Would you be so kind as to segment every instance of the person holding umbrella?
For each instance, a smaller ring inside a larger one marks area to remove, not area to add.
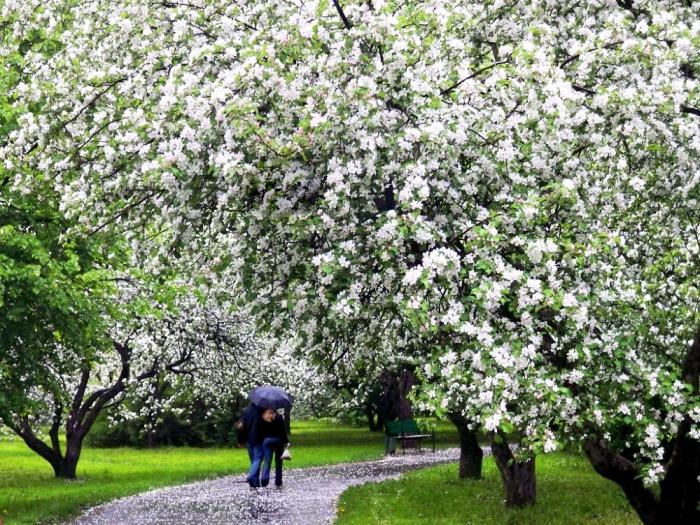
[[[282,457],[285,446],[289,443],[284,420],[277,410],[281,408],[289,410],[293,402],[293,397],[282,388],[270,386],[263,386],[255,389],[250,393],[249,398],[254,405],[260,407],[260,418],[255,425],[254,447],[251,456],[251,466],[247,476],[247,480],[251,487],[268,486],[270,479],[270,474],[273,455],[275,460],[275,486],[279,488],[282,484]]]

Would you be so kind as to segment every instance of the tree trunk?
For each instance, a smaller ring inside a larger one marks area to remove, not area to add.
[[[156,431],[153,429],[151,429],[146,432],[145,439],[145,448],[154,448],[157,446]]]
[[[621,487],[628,501],[638,514],[643,523],[649,525],[657,523],[658,498],[653,491],[644,486],[638,468],[630,461],[615,451],[609,448],[605,440],[591,438],[584,443],[584,450],[591,464],[599,474],[616,483]]]
[[[482,473],[483,451],[478,443],[476,432],[470,430],[468,421],[463,415],[456,413],[452,413],[448,415],[450,420],[456,427],[459,433],[460,443],[459,477],[470,479],[480,479]]]
[[[398,418],[402,420],[413,418],[412,404],[408,397],[413,385],[415,382],[415,375],[409,370],[406,369],[402,370],[398,380],[399,397],[397,405],[397,410]]]
[[[408,397],[410,391],[415,381],[415,376],[410,370],[404,369],[398,378],[392,371],[384,370],[381,374],[379,380],[382,387],[382,393],[380,396],[378,412],[381,414],[384,420],[390,421],[396,418],[403,420],[413,418],[412,405]]]
[[[67,437],[65,456],[61,452],[59,448],[52,448],[47,445],[40,439],[36,435],[30,427],[26,419],[18,426],[12,425],[11,428],[22,438],[29,448],[38,454],[50,464],[57,478],[63,478],[74,479],[76,476],[76,468],[80,456],[83,438],[81,434],[73,434]],[[52,427],[51,434],[52,442],[58,441],[54,434],[54,428]]]
[[[377,430],[374,418],[374,412],[371,406],[367,405],[366,404],[365,410],[368,421],[369,431],[372,432],[376,432]]]
[[[666,474],[660,485],[660,510],[659,515],[665,519],[665,523],[676,523],[684,525],[700,524],[700,442],[688,436],[691,425],[687,417],[678,430],[673,452],[668,464]]]
[[[54,470],[57,478],[74,479],[76,478],[77,465],[80,457],[82,446],[82,439],[78,439],[74,436],[66,446],[66,452],[60,463],[58,471]]]
[[[700,511],[698,507],[700,500],[700,482],[697,478],[700,471],[700,444],[684,435],[689,426],[687,420],[679,428],[679,436],[671,459],[667,465],[667,472],[660,484],[660,490],[658,495],[650,488],[644,486],[639,469],[635,464],[611,448],[605,440],[591,438],[583,446],[591,464],[598,473],[614,482],[621,487],[627,499],[645,525],[663,525],[667,523],[682,525],[697,525],[700,521]]]
[[[700,524],[700,442],[690,436],[692,424],[690,417],[686,416],[679,426],[674,440],[670,443],[669,448],[671,452],[669,460],[666,466],[666,473],[660,485],[660,515],[669,521],[681,524]],[[682,370],[683,381],[696,393],[700,386],[700,329],[699,327],[684,359]]]
[[[669,458],[665,465],[665,475],[660,483],[658,492],[644,486],[639,467],[631,460],[612,448],[606,440],[594,434],[584,444],[584,449],[591,464],[598,473],[621,487],[630,504],[635,510],[645,525],[659,525],[670,523],[681,525],[696,525],[700,523],[700,442],[690,436],[691,420],[687,415],[679,426],[674,438],[666,444],[664,457]],[[682,380],[696,392],[700,386],[700,329],[698,329],[683,362],[682,371]]]
[[[284,407],[284,418],[285,428],[288,436],[291,435],[291,408],[286,407],[285,409]]]
[[[506,498],[505,503],[507,507],[523,507],[536,504],[536,484],[535,457],[522,461],[516,461],[503,434],[497,434],[492,437],[492,452],[503,481]]]

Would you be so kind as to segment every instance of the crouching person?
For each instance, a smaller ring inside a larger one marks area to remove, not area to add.
[[[282,487],[282,479],[283,461],[282,457],[285,447],[288,443],[288,438],[283,417],[273,409],[265,409],[259,422],[257,439],[262,448],[262,454],[263,458],[262,467],[262,471],[260,477],[260,485],[264,487],[268,485],[270,481],[270,476],[273,456],[275,461],[275,487]]]

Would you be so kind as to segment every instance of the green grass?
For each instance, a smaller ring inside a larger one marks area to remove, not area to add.
[[[641,523],[617,486],[596,474],[584,458],[573,454],[557,453],[537,457],[537,504],[527,509],[506,509],[503,504],[503,492],[501,480],[492,458],[485,458],[483,480],[458,480],[456,465],[445,465],[409,473],[398,480],[352,487],[343,494],[339,503],[339,517],[335,525],[409,524],[414,525],[584,525],[593,524],[618,525],[635,525]]]
[[[0,521],[8,525],[18,525],[55,522],[70,516],[89,506],[153,488],[184,483],[193,480],[244,473],[249,463],[246,449],[173,447],[153,449],[113,448],[107,449],[85,448],[78,466],[78,479],[74,481],[56,480],[49,464],[27,448],[23,441],[0,442]],[[384,440],[382,433],[370,433],[366,429],[319,420],[293,422],[291,439],[293,460],[286,465],[291,468],[373,459],[383,456]],[[437,433],[440,447],[457,443],[456,432],[449,422],[440,422]]]
[[[458,481],[456,465],[436,467],[408,474],[400,480],[351,488],[341,498],[338,525],[364,524],[554,525],[585,524],[630,525],[639,523],[618,487],[595,474],[584,458],[567,454],[554,454],[537,457],[538,504],[534,507],[522,510],[506,510],[502,504],[502,487],[498,473],[490,458],[485,461],[483,481]],[[159,487],[231,474],[243,474],[249,464],[245,449],[173,447],[154,449],[114,448],[110,449],[85,448],[78,469],[78,480],[68,481],[54,479],[50,466],[19,441],[0,441],[0,521],[7,525],[19,525],[57,522],[98,503]],[[291,468],[374,459],[382,456],[384,448],[383,435],[352,426],[319,420],[294,422],[292,438],[293,461],[286,466]],[[438,446],[455,446],[458,437],[450,422],[440,422],[437,430]]]

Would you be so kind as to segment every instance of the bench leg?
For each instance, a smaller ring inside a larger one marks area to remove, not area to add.
[[[385,436],[385,454],[395,454],[396,450],[396,437]]]

